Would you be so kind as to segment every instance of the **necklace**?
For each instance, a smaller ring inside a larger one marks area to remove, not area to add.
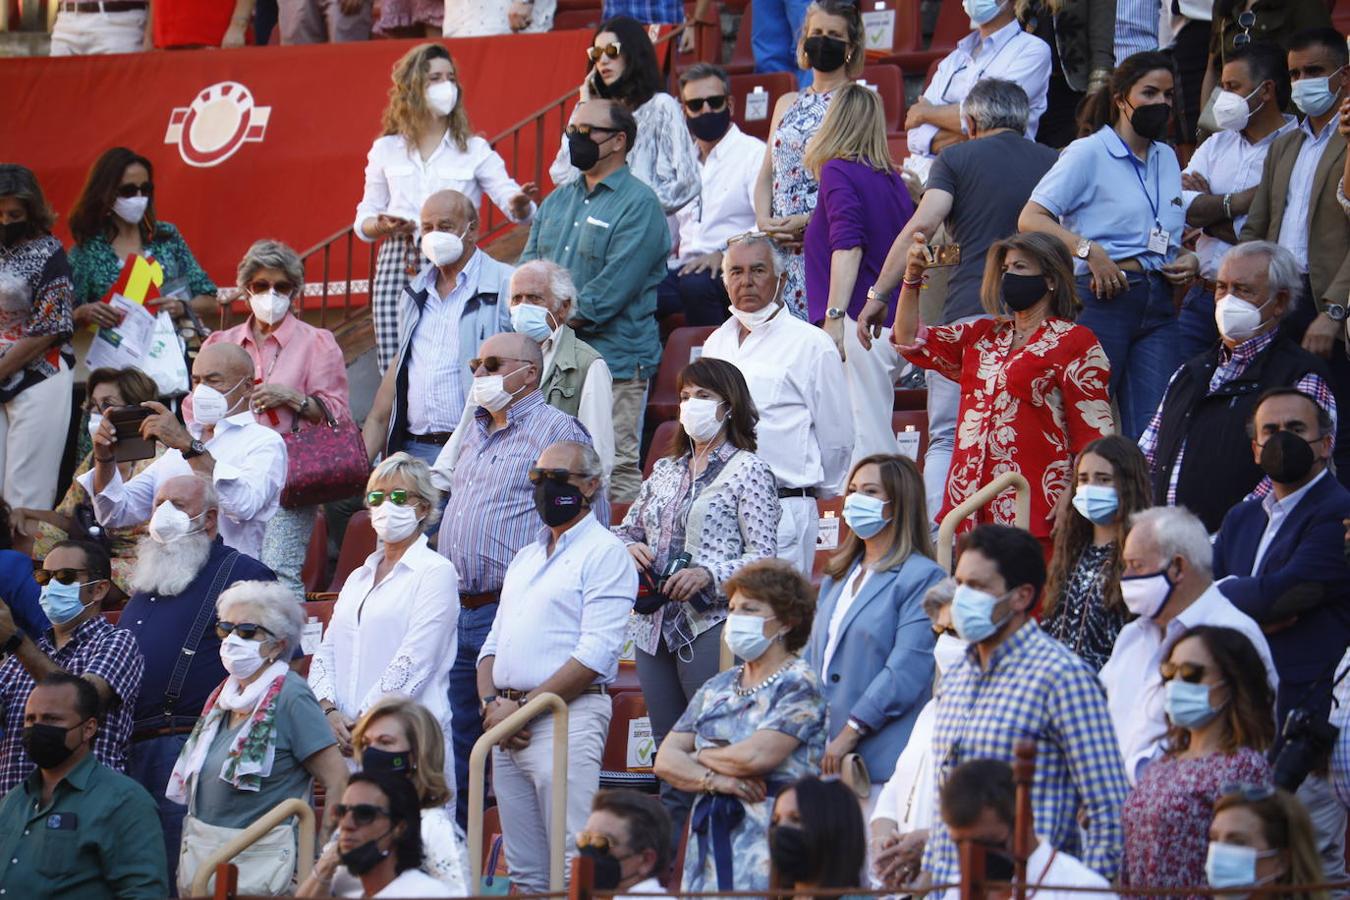
[[[745,667],[743,663],[737,667],[737,676],[734,682],[734,693],[740,697],[749,697],[761,691],[780,679],[797,657],[789,656],[781,667],[757,685],[751,688],[744,688],[740,686],[744,675]]]

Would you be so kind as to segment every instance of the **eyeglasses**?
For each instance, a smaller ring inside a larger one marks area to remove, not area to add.
[[[560,482],[567,482],[570,477],[588,477],[583,473],[574,473],[565,468],[543,468],[535,466],[529,469],[528,478],[531,483],[536,485],[545,480],[550,480]]]
[[[87,569],[64,568],[56,570],[36,569],[34,573],[34,580],[41,586],[45,586],[54,580],[64,585],[69,585],[79,583],[81,587],[96,583],[103,579],[80,583],[79,579],[81,574],[88,573]]]
[[[597,132],[603,132],[610,135],[619,133],[621,129],[593,125],[582,123],[578,124],[569,124],[565,130],[568,135],[580,135],[588,137]],[[600,142],[610,139],[607,137]]]
[[[374,508],[380,506],[387,500],[397,506],[407,506],[411,498],[407,490],[403,489],[395,489],[387,492],[379,490],[370,491],[366,496],[366,502],[369,507]]]
[[[1250,43],[1252,39],[1250,34],[1250,30],[1255,24],[1255,13],[1249,10],[1241,13],[1237,19],[1237,26],[1243,29],[1242,33],[1234,36],[1233,41],[1234,48],[1238,48],[1244,46]]]
[[[1159,670],[1162,681],[1167,682],[1179,677],[1184,683],[1199,684],[1203,679],[1207,670],[1205,665],[1201,664],[1185,662],[1181,663],[1168,662],[1160,663]]]
[[[339,823],[350,814],[358,827],[369,825],[379,817],[389,817],[389,810],[372,804],[355,804],[351,805],[339,803],[334,806],[336,818]]]
[[[1229,782],[1221,785],[1219,797],[1225,797],[1233,795],[1240,795],[1245,802],[1259,802],[1275,796],[1276,788],[1271,784],[1256,784],[1240,782]]]
[[[225,621],[218,621],[215,629],[217,637],[222,640],[226,639],[232,632],[246,640],[263,640],[258,633],[274,636],[270,630],[256,623],[236,623]]]
[[[684,101],[684,104],[689,111],[696,114],[702,113],[705,103],[711,112],[720,112],[725,108],[728,97],[725,95],[717,95],[704,98],[691,98]]]
[[[524,359],[500,356],[493,355],[480,358],[473,358],[468,361],[468,365],[471,372],[476,371],[481,367],[491,374],[495,374],[503,367],[505,359],[516,362],[530,363]]]
[[[598,62],[602,56],[611,59],[615,59],[620,56],[621,48],[621,43],[617,41],[601,47],[593,46],[585,50],[588,59],[593,63]]]
[[[148,182],[141,184],[125,184],[119,185],[116,192],[119,197],[126,198],[130,198],[139,195],[149,198],[153,195],[154,190],[152,182]]]
[[[250,282],[246,287],[250,294],[262,294],[274,289],[278,294],[291,295],[295,289],[295,285],[288,281],[283,280],[274,282],[263,279],[257,279]]]

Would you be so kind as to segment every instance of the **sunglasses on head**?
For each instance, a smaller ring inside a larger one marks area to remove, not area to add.
[[[142,184],[125,184],[119,185],[116,192],[119,197],[126,198],[131,198],[139,195],[147,197],[152,197],[154,190],[152,182],[147,182]]]
[[[1201,683],[1206,673],[1206,665],[1186,662],[1180,663],[1169,662],[1160,663],[1159,670],[1162,681],[1167,682],[1179,677],[1184,682],[1195,684]]]
[[[728,98],[725,94],[703,98],[693,98],[685,100],[684,104],[689,111],[696,114],[701,113],[705,104],[711,112],[720,112],[725,108]]]
[[[1241,796],[1244,801],[1250,803],[1259,802],[1275,796],[1276,788],[1270,784],[1256,784],[1241,782],[1230,782],[1221,785],[1219,797],[1224,797],[1235,795]]]
[[[620,57],[621,43],[616,41],[601,47],[594,46],[587,48],[585,52],[589,60],[593,63],[598,62],[602,56],[610,59],[614,59]]]
[[[468,366],[472,373],[481,367],[491,374],[495,374],[504,367],[504,361],[509,360],[515,362],[519,362],[528,363],[529,361],[523,359],[492,355],[480,358],[473,358],[468,361]]]
[[[531,483],[536,485],[545,480],[549,480],[561,482],[567,482],[570,477],[586,477],[581,473],[574,473],[565,468],[543,468],[535,466],[530,468],[528,472],[528,478]]]
[[[354,804],[350,805],[340,803],[335,805],[334,809],[337,821],[341,822],[350,814],[358,827],[369,825],[379,817],[389,817],[389,810],[372,804]]]
[[[1250,30],[1255,24],[1255,15],[1251,10],[1240,13],[1237,20],[1238,27],[1242,28],[1243,32],[1234,36],[1233,43],[1235,48],[1241,47],[1250,43],[1252,39],[1250,34]]]
[[[612,849],[613,843],[607,835],[585,831],[577,833],[575,841],[577,849],[593,848],[602,853]]]
[[[250,294],[261,294],[273,290],[282,295],[291,295],[296,287],[291,282],[283,280],[274,282],[269,281],[265,279],[257,279],[252,281],[246,286]]]
[[[237,634],[245,640],[264,640],[259,634],[273,635],[268,629],[256,623],[236,623],[225,621],[218,621],[215,629],[217,637],[223,640],[233,633]]]
[[[369,507],[374,508],[379,506],[387,500],[397,506],[407,506],[411,498],[407,490],[403,489],[395,489],[387,492],[379,490],[370,491],[366,496],[366,502]]]
[[[78,584],[82,587],[88,584],[97,583],[98,580],[80,583],[80,574],[88,573],[87,569],[64,568],[56,570],[35,569],[34,578],[38,585],[45,586],[54,580],[64,585]]]

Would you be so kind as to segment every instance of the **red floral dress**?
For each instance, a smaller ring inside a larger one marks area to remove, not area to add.
[[[962,324],[922,327],[914,345],[900,349],[907,360],[959,382],[962,394],[945,502],[937,520],[1004,471],[1023,473],[1031,485],[1030,533],[1043,540],[1049,537],[1048,515],[1068,483],[1071,457],[1089,442],[1115,431],[1108,394],[1109,366],[1106,355],[1090,330],[1065,319],[1047,318],[1020,349],[1013,350],[1014,327],[1011,320],[982,319]],[[981,522],[1015,525],[1015,492],[1009,489],[960,526],[962,532]]]

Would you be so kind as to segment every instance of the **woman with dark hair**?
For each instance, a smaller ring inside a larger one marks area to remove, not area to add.
[[[1326,882],[1318,844],[1318,839],[1307,810],[1295,795],[1285,790],[1263,785],[1238,785],[1229,787],[1215,805],[1213,819],[1209,827],[1209,843],[1205,866],[1206,881],[1212,889],[1221,889],[1267,886],[1315,885]],[[1274,894],[1287,900],[1327,900],[1331,896],[1325,889]],[[1222,897],[1240,900],[1247,895],[1226,890]]]
[[[822,765],[824,775],[840,774],[842,757],[855,751],[862,756],[873,784],[873,799],[891,776],[929,693],[933,678],[933,651],[936,638],[922,604],[926,591],[945,576],[934,560],[922,475],[908,457],[880,455],[860,459],[849,477],[842,515],[850,533],[826,566],[826,577],[820,589],[816,620],[804,656],[819,677],[829,708],[830,739]]]
[[[758,416],[742,373],[731,362],[703,357],[689,364],[679,375],[680,423],[667,456],[658,460],[622,522],[612,530],[625,542],[642,578],[651,585],[651,592],[639,598],[632,621],[639,679],[648,705],[653,734],[658,746],[699,688],[719,670],[722,625],[727,616],[726,580],[747,563],[774,556],[780,511],[774,474],[755,452]],[[663,783],[660,788],[677,827],[681,826],[690,801]]]
[[[77,328],[92,325],[115,326],[120,320],[119,313],[101,301],[119,280],[128,257],[144,256],[162,265],[165,274],[161,295],[175,294],[179,299],[150,300],[147,305],[176,319],[185,315],[182,298],[190,298],[194,311],[203,316],[218,308],[217,287],[197,263],[178,228],[159,219],[156,214],[152,162],[143,156],[123,146],[106,150],[90,168],[87,179],[71,210],[69,224],[75,243],[70,252],[77,305],[73,314]]]
[[[71,268],[60,241],[50,233],[55,218],[32,171],[17,164],[0,164],[0,496],[13,508],[50,509],[56,497],[57,481],[69,426],[74,357],[69,341],[74,331]]]
[[[1109,366],[1101,347],[1090,331],[1072,321],[1078,307],[1069,255],[1060,242],[1044,234],[1018,234],[990,246],[980,300],[991,318],[943,326],[923,326],[919,319],[919,291],[931,259],[925,235],[916,233],[909,253],[891,340],[908,360],[961,383],[959,426],[949,472],[946,500],[936,521],[1000,474],[1011,470],[1025,475],[1031,486],[1031,531],[1049,551],[1050,524],[1056,504],[1068,484],[1071,458],[1092,440],[1113,433],[1113,423],[1107,389]],[[963,532],[982,522],[1015,524],[1015,492],[1009,489],[961,525]]]
[[[1148,765],[1127,797],[1121,815],[1124,837],[1124,859],[1121,869],[1122,886],[1161,889],[1204,884],[1209,824],[1214,804],[1231,784],[1268,785],[1272,774],[1264,754],[1274,740],[1273,695],[1261,657],[1246,636],[1233,629],[1201,625],[1185,630],[1160,667],[1168,725],[1163,756]]]
[[[750,563],[725,583],[730,613],[723,640],[742,663],[713,677],[699,689],[659,749],[654,773],[680,790],[699,793],[690,817],[690,833],[681,883],[684,893],[733,890],[762,892],[769,886],[770,864],[767,830],[772,812],[768,800],[797,779],[818,772],[825,742],[825,706],[814,671],[796,655],[809,636],[815,611],[815,591],[808,580],[786,561],[774,559]]]
[[[1161,52],[1141,52],[1128,57],[1115,70],[1108,84],[1086,99],[1081,115],[1085,136],[1069,145],[1036,187],[1018,220],[1022,232],[1039,232],[1057,238],[1074,257],[1077,292],[1084,308],[1077,321],[1094,333],[1110,361],[1110,392],[1118,399],[1124,435],[1137,440],[1160,403],[1170,376],[1181,361],[1174,293],[1196,277],[1200,269],[1196,255],[1180,248],[1184,219],[1180,165],[1167,140],[1174,119],[1175,69],[1171,57]]]
[[[394,65],[388,103],[383,113],[381,132],[368,153],[363,196],[356,209],[354,231],[365,242],[381,241],[372,290],[372,311],[379,368],[382,373],[398,354],[397,309],[405,285],[429,263],[429,254],[416,240],[423,201],[440,190],[454,190],[466,196],[476,210],[485,192],[512,223],[528,222],[534,214],[537,188],[532,182],[522,186],[509,176],[503,158],[481,137],[474,133],[467,114],[456,65],[448,50],[439,43],[423,43],[406,52]],[[441,258],[437,263],[447,265],[455,260]]]
[[[1111,654],[1116,636],[1127,621],[1119,584],[1124,565],[1120,556],[1130,515],[1152,505],[1148,466],[1136,443],[1114,434],[1089,443],[1076,458],[1075,474],[1066,491],[1073,510],[1065,510],[1055,534],[1041,616],[1041,627],[1099,672]]]
[[[860,879],[867,850],[866,834],[857,796],[838,779],[825,780],[808,775],[780,793],[775,800],[768,836],[770,857],[782,888],[792,887],[803,898],[814,896],[813,891],[847,888],[861,888]]]
[[[587,49],[588,69],[581,87],[581,102],[596,98],[617,100],[633,114],[639,128],[625,161],[632,174],[653,189],[668,217],[697,198],[701,189],[701,169],[680,102],[663,90],[660,70],[645,26],[625,15],[603,21],[597,30],[592,46]],[[569,184],[581,175],[572,164],[565,135],[558,153],[548,172],[555,185]]]

